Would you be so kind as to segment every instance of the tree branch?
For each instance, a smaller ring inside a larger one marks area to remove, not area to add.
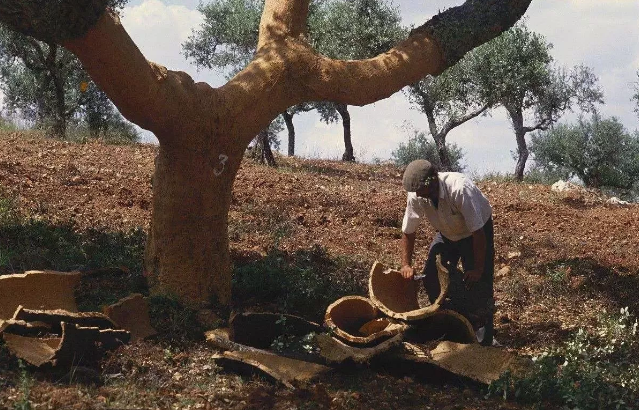
[[[389,51],[371,59],[355,61],[338,61],[319,56],[308,63],[313,75],[299,76],[301,85],[306,86],[308,99],[337,101],[351,105],[364,105],[388,97],[408,84],[414,83],[429,74],[436,75],[457,62],[465,53],[495,37],[512,26],[525,12],[531,0],[469,0],[461,6],[444,11],[422,26],[414,30],[408,38]]]
[[[266,44],[274,40],[281,39],[287,37],[298,38],[306,33],[306,26],[310,0],[266,0],[263,13],[261,18],[259,30],[258,50]]]
[[[205,90],[209,91],[213,89],[206,84],[195,84],[189,76],[181,72],[174,72],[146,60],[143,55],[125,31],[115,13],[110,11],[103,15],[97,23],[84,37],[68,40],[62,44],[77,56],[93,80],[109,97],[127,119],[146,129],[153,131],[160,140],[174,134],[176,130],[183,128],[193,116],[204,115],[203,110],[211,110],[211,105],[204,107],[201,100],[205,98],[201,91]]]
[[[466,53],[479,45],[489,41],[508,29],[526,12],[531,0],[468,0],[463,5],[449,9],[435,16],[428,22],[412,31],[411,36],[422,33],[434,38],[440,46],[447,67],[452,66],[463,57]]]
[[[441,133],[445,133],[445,136],[451,130],[460,125],[476,117],[485,111],[490,108],[491,104],[485,104],[485,105],[472,112],[455,119],[452,119],[445,124],[442,128]]]

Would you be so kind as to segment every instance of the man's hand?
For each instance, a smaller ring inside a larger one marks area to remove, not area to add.
[[[413,279],[414,275],[414,268],[408,265],[403,265],[400,271],[403,278],[406,279]]]
[[[464,275],[464,281],[469,282],[476,282],[480,280],[484,272],[477,269],[470,269],[472,270],[467,270]]]

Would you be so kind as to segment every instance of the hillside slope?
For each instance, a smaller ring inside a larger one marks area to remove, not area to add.
[[[590,325],[602,309],[616,310],[627,305],[634,314],[639,310],[639,205],[620,206],[608,204],[604,198],[592,192],[554,193],[549,186],[478,180],[478,185],[493,204],[496,241],[496,262],[497,338],[504,346],[521,354],[533,353],[550,344],[564,339],[577,327]],[[366,165],[328,161],[279,158],[280,168],[273,169],[245,160],[235,182],[230,217],[231,252],[236,263],[263,258],[274,246],[286,253],[320,247],[334,258],[346,257],[358,262],[350,273],[365,281],[366,269],[377,260],[398,268],[400,228],[406,196],[401,186],[401,169],[391,165]],[[148,230],[151,212],[151,179],[157,147],[147,145],[115,146],[99,143],[75,144],[14,133],[2,133],[0,137],[0,197],[14,198],[25,215],[55,224],[71,223],[78,231],[96,228],[112,231],[125,231],[138,227]],[[433,230],[423,225],[418,235],[416,260],[424,260]],[[9,271],[9,266],[0,266],[0,273]],[[39,266],[22,266],[29,270]]]

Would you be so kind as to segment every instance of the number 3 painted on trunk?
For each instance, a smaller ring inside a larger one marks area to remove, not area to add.
[[[220,154],[218,158],[219,158],[219,165],[221,166],[213,170],[215,176],[219,176],[223,173],[225,169],[225,165],[228,160],[228,156],[224,154]]]

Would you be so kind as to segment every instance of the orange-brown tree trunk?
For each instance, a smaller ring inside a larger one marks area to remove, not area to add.
[[[231,264],[229,252],[227,217],[231,198],[231,190],[239,162],[230,158],[231,153],[214,153],[206,149],[198,150],[194,147],[167,147],[161,146],[157,157],[153,182],[153,216],[146,249],[145,267],[153,292],[177,296],[193,305],[204,305],[211,304],[225,305],[229,303],[231,294]]]

